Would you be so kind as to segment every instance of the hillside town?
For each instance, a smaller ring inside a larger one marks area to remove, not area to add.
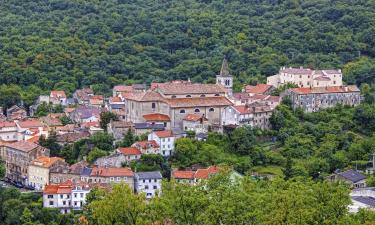
[[[194,185],[220,172],[221,167],[216,165],[187,169],[173,168],[169,177],[163,177],[161,171],[138,171],[130,169],[130,164],[141,159],[142,155],[155,154],[167,158],[175,155],[175,141],[188,136],[199,141],[205,141],[209,132],[225,133],[238,127],[248,126],[265,130],[271,128],[270,118],[279,104],[288,99],[294,110],[301,109],[306,112],[314,112],[339,105],[356,106],[361,103],[362,97],[359,88],[354,85],[343,85],[341,70],[326,69],[322,70],[314,70],[303,68],[282,67],[277,75],[267,77],[267,84],[245,85],[241,92],[233,92],[233,78],[225,58],[214,83],[194,83],[189,80],[175,80],[162,83],[123,85],[113,86],[113,95],[109,97],[98,95],[89,87],[76,90],[72,96],[67,96],[63,90],[52,90],[49,95],[39,97],[28,111],[21,105],[15,105],[7,109],[1,109],[0,136],[0,156],[6,167],[5,180],[17,187],[43,193],[43,206],[49,208],[58,208],[61,213],[68,213],[74,210],[81,210],[86,201],[86,195],[94,188],[111,189],[111,184],[125,183],[136,193],[144,193],[148,200],[162,193],[162,179],[171,179],[184,184]],[[39,141],[55,134],[57,143],[62,146],[70,145],[101,132],[106,132],[112,136],[116,150],[109,155],[98,157],[90,164],[84,156],[78,163],[70,164],[62,157],[51,156],[51,150],[41,146]],[[366,177],[354,170],[334,173],[326,179],[332,181],[342,180],[355,188],[353,192],[354,211],[361,207],[375,207],[374,203],[367,200],[375,194],[373,188],[366,188]],[[63,113],[49,113],[45,116],[37,117],[35,115],[41,105],[59,106],[63,108]],[[129,132],[135,135],[144,135],[145,139],[136,141],[126,148],[118,145]],[[115,115],[116,119],[112,119],[103,128],[101,124],[101,115],[105,111]],[[279,95],[272,94],[275,90],[286,85],[296,86],[285,90]],[[232,170],[232,179],[241,179],[244,175]],[[62,118],[71,121],[64,125]]]

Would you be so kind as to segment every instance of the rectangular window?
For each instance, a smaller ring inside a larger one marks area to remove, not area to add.
[[[48,199],[52,199],[53,197],[53,195],[48,195]]]
[[[148,190],[148,185],[145,185],[145,189]]]
[[[157,186],[153,186],[153,189],[156,190],[157,188]]]
[[[84,194],[82,193],[80,193],[80,197],[83,198]]]
[[[53,201],[49,201],[49,205],[51,206],[55,204],[54,203]]]

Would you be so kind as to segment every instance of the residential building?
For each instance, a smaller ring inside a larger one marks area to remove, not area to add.
[[[134,128],[135,134],[139,136],[143,134],[150,133],[153,131],[161,131],[165,129],[164,124],[160,124],[144,123],[134,123]]]
[[[258,84],[254,86],[252,85],[246,85],[244,88],[243,92],[247,93],[250,96],[259,94],[263,95],[267,95],[271,94],[271,91],[275,88],[271,85],[267,84]]]
[[[101,108],[104,106],[104,97],[101,95],[91,95],[93,96],[89,96],[89,105],[94,107]]]
[[[76,108],[70,113],[70,117],[74,122],[79,123],[88,122],[92,122],[99,121],[100,119],[100,117],[101,109],[97,107],[93,106],[80,106]]]
[[[140,141],[136,142],[131,146],[140,150],[141,152],[141,154],[160,154],[160,147],[156,141],[154,140],[149,140],[147,141]]]
[[[366,188],[357,188],[352,190],[350,194],[352,202],[352,203],[349,207],[349,212],[353,213],[357,213],[360,209],[368,209],[374,211],[375,209],[375,187],[368,187]]]
[[[50,169],[50,175],[49,173],[50,179],[49,183],[56,184],[63,183],[69,180],[73,182],[75,182],[81,180],[81,175],[83,171],[88,165],[87,161],[82,160],[82,161],[76,163],[72,165],[61,165],[55,166]]]
[[[104,156],[96,159],[94,163],[95,166],[102,167],[115,167],[119,168],[126,164],[130,164],[128,163],[132,160],[135,160],[135,157],[140,158],[140,155],[135,155],[137,156],[131,155],[126,155],[122,153],[117,152],[108,156]],[[131,159],[127,158],[130,157],[131,157]]]
[[[22,107],[15,105],[6,110],[7,119],[10,121],[17,120],[22,120],[26,118],[27,118],[27,114],[26,110]]]
[[[46,137],[48,137],[48,132],[47,127],[45,130],[45,128],[41,121],[37,119],[24,119],[26,120],[18,121],[16,123],[18,131],[18,140],[28,140],[35,137],[39,137],[43,135]]]
[[[111,189],[108,185],[102,184],[90,184],[80,181],[73,182],[71,181],[67,181],[60,184],[54,184],[46,185],[43,194],[43,207],[48,208],[55,208],[59,209],[60,213],[65,214],[72,212],[74,210],[83,210],[83,206],[86,204],[86,200],[87,196],[93,187],[103,188],[107,190]]]
[[[23,141],[16,141],[18,142],[11,143],[6,145],[6,155],[5,159],[3,159],[6,163],[6,179],[17,182],[26,185],[28,182],[27,177],[28,179],[28,171],[30,163],[37,158],[43,156],[49,156],[49,150],[43,147],[31,142]]]
[[[288,89],[282,96],[288,96],[291,101],[293,109],[301,108],[307,112],[313,112],[318,111],[322,109],[333,107],[339,104],[351,106],[355,106],[361,103],[361,96],[360,91],[358,87],[354,85],[349,85],[347,86],[322,87],[306,88],[296,88]]]
[[[265,104],[255,102],[249,105],[242,105],[232,106],[228,108],[224,111],[223,118],[223,126],[230,125],[242,126],[246,125],[263,129],[270,129],[270,122],[269,120],[274,110],[274,109],[269,106]]]
[[[63,127],[63,125],[60,119],[63,115],[56,115],[50,114],[46,116],[40,118],[40,122],[41,121],[43,125],[47,127],[49,133],[52,132],[56,132],[57,129],[61,127]]]
[[[49,184],[50,180],[50,170],[53,168],[60,166],[67,166],[67,164],[64,159],[59,157],[54,157],[42,156],[37,158],[32,161],[31,162],[28,169],[28,185],[35,188],[37,190],[41,190],[43,189],[45,185]]]
[[[2,121],[1,123],[0,121],[0,140],[3,141],[17,141],[18,139],[18,130],[17,126],[15,122]]]
[[[134,189],[134,174],[131,170],[130,168],[123,168],[103,167],[93,167],[90,175],[85,181],[89,183],[124,183],[128,185],[133,191]]]
[[[167,157],[172,155],[174,151],[175,146],[174,145],[175,139],[176,139],[173,134],[172,130],[165,130],[163,131],[157,131],[151,132],[148,136],[148,140],[150,141],[152,140],[156,142],[160,147],[160,152],[162,156],[167,156]]]
[[[78,131],[76,132],[70,133],[72,132],[60,134],[56,136],[56,143],[57,143],[63,146],[64,145],[68,144],[72,144],[82,139],[87,138],[91,135],[90,134],[88,131]]]
[[[93,90],[90,88],[82,88],[84,89],[80,89],[76,90],[73,94],[73,97],[77,102],[80,105],[87,105],[89,104],[89,100],[90,96],[93,96],[94,94]]]
[[[366,187],[366,179],[368,178],[357,171],[352,169],[345,171],[341,172],[337,172],[327,177],[326,180],[333,182],[342,182],[347,184],[354,188],[361,188]]]
[[[195,177],[194,179],[195,173],[195,171],[188,170],[184,171],[180,170],[173,170],[171,174],[171,178],[175,180],[175,181],[179,183],[190,184],[194,184],[195,182]]]
[[[147,199],[150,199],[160,194],[161,193],[162,185],[162,176],[160,172],[158,171],[154,171],[150,172],[139,172],[135,173],[135,191],[138,193],[145,193]]]
[[[290,68],[282,67],[278,74],[268,77],[267,78],[267,84],[276,87],[290,83],[296,84],[300,87],[312,87],[312,88],[316,87],[339,86],[343,86],[342,79],[342,74],[341,70],[335,70],[331,69],[325,70],[313,70],[306,68],[301,67],[299,68]]]
[[[134,132],[134,124],[131,122],[121,121],[117,121],[111,120],[109,124],[107,126],[107,132],[110,134],[112,134],[116,142],[121,141],[126,133],[127,133],[129,129],[132,129]]]
[[[208,119],[202,114],[187,114],[185,118],[183,120],[183,129],[186,131],[192,131],[196,133],[207,133],[208,131],[209,126]]]
[[[136,92],[141,92],[146,91],[146,85],[144,84],[134,84],[130,86],[122,85],[118,85],[113,87],[113,96],[118,96],[125,93]]]
[[[125,120],[126,116],[125,101],[124,101],[120,98],[122,97],[116,96],[109,98],[108,107],[109,111],[116,114],[119,120]]]
[[[130,161],[135,160],[139,160],[141,157],[142,153],[138,148],[132,147],[121,147],[117,149],[117,152],[122,154],[125,158],[125,162],[130,163]]]
[[[157,124],[163,124],[164,128],[166,129],[170,129],[170,123],[171,121],[169,116],[164,114],[156,113],[153,113],[149,114],[143,115],[144,120],[146,123]]]
[[[67,99],[66,95],[64,91],[63,91],[54,90],[50,92],[49,101],[54,105],[66,105],[67,103]]]

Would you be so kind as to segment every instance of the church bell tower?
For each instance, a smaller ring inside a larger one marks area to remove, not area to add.
[[[229,67],[226,58],[224,58],[222,64],[221,71],[220,69],[220,74],[216,76],[216,83],[219,84],[223,85],[227,90],[228,96],[232,96],[233,78],[229,71]]]

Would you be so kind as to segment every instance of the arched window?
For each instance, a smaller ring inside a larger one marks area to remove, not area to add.
[[[202,98],[204,98],[206,96],[203,94],[199,96]]]
[[[191,95],[186,95],[186,98],[191,98]]]
[[[183,110],[182,108],[180,111],[181,114],[184,114],[185,112],[184,108]]]
[[[209,111],[210,112],[214,112],[215,111],[214,108],[210,108]]]
[[[194,110],[194,112],[199,113],[200,111],[198,108]]]
[[[172,95],[171,98],[176,98],[176,96],[174,95]]]
[[[156,104],[154,103],[152,103],[152,109],[155,109],[156,108]]]
[[[215,94],[215,96],[220,96],[220,94]]]

